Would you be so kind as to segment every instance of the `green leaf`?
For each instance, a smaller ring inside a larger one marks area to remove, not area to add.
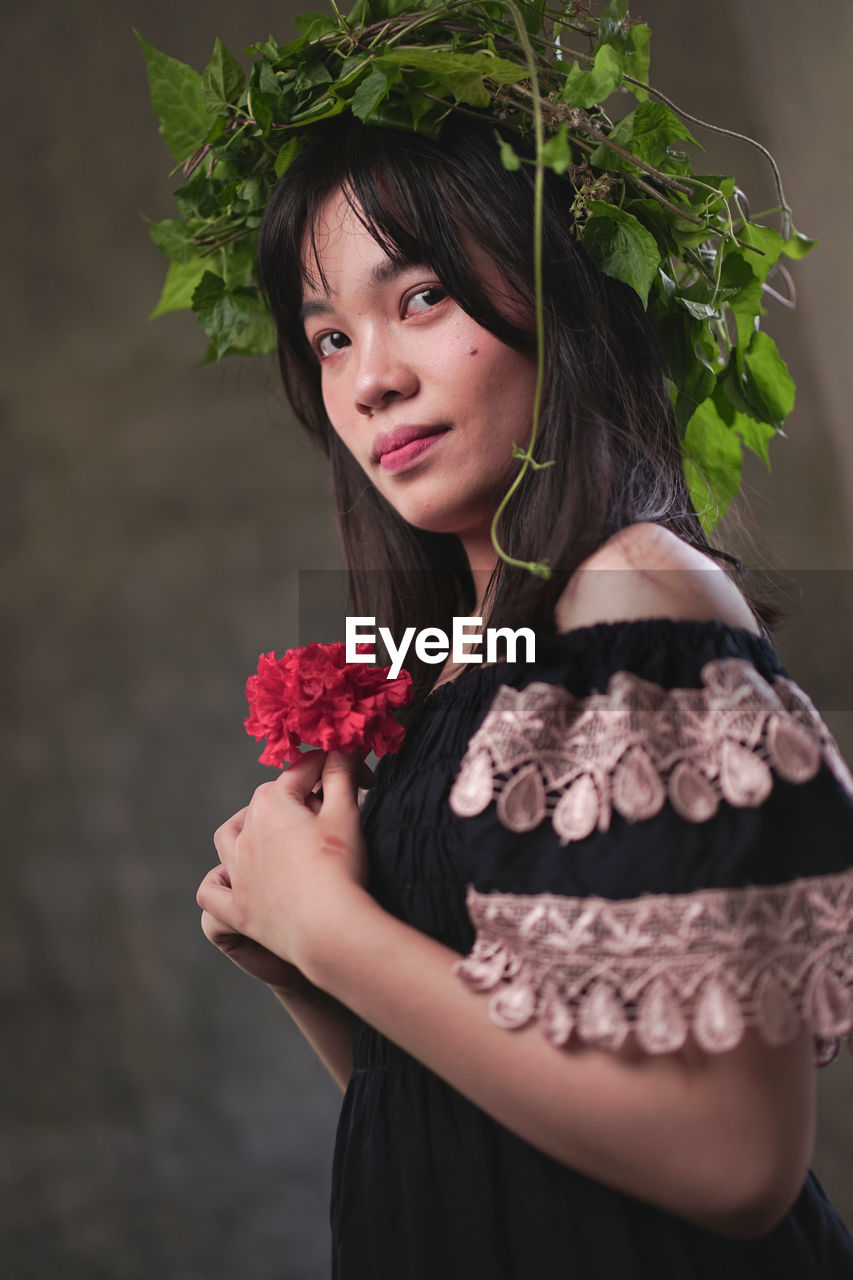
[[[202,328],[211,340],[211,351],[216,360],[237,347],[239,341],[251,324],[258,311],[259,301],[257,294],[253,289],[242,287],[227,289],[224,279],[207,269],[202,276],[192,296],[192,309]]]
[[[332,76],[326,65],[321,61],[316,59],[300,63],[299,72],[294,82],[294,89],[299,93],[309,92],[318,86],[324,86],[332,83]]]
[[[255,236],[247,235],[241,239],[230,242],[221,249],[218,261],[222,275],[228,288],[253,285],[257,264],[257,240]],[[207,259],[209,270],[211,259]]]
[[[267,311],[258,308],[247,327],[233,338],[225,354],[256,355],[268,355],[277,349],[277,336],[275,326]],[[211,349],[211,358],[217,358]]]
[[[527,68],[484,51],[469,54],[408,47],[385,50],[382,54],[382,63],[393,63],[405,68],[426,71],[435,80],[434,92],[440,96],[449,95],[456,101],[477,107],[488,107],[493,97],[483,82],[487,78],[500,84],[517,83],[527,77]]]
[[[709,303],[698,302],[683,296],[679,296],[674,300],[690,313],[694,318],[703,319],[708,319],[719,316],[720,306]]]
[[[623,64],[625,73],[640,81],[642,85],[648,85],[650,62],[650,40],[651,34],[649,26],[644,23],[638,23],[630,27],[627,40],[627,47],[623,51]],[[626,85],[638,100],[644,101],[648,98],[647,90],[639,85]]]
[[[770,423],[779,423],[793,410],[795,398],[795,385],[773,339],[760,330],[753,333],[743,359],[746,396]]]
[[[209,269],[209,265],[205,260],[195,257],[184,263],[172,262],[168,271],[161,295],[154,309],[149,316],[149,320],[178,310],[191,308],[193,294],[202,277]]]
[[[623,63],[621,55],[609,44],[603,44],[596,52],[593,68],[582,70],[576,61],[566,77],[565,85],[559,96],[562,100],[570,102],[573,106],[586,109],[604,101],[621,83],[623,71]]]
[[[258,91],[250,92],[248,102],[250,113],[265,138],[269,136],[275,117],[276,108],[279,104],[279,96]]]
[[[626,16],[628,7],[627,0],[610,0],[602,12],[601,21],[603,23],[609,20],[611,22],[621,24]]]
[[[693,502],[705,531],[713,528],[723,516],[739,488],[742,465],[742,446],[740,437],[721,414],[715,397],[708,397],[697,408],[687,423],[682,444],[686,477]]]
[[[521,6],[524,23],[526,28],[531,35],[536,35],[540,29],[545,8],[546,0],[526,0]]]
[[[192,241],[192,230],[181,219],[167,219],[156,223],[146,219],[149,224],[149,233],[153,242],[162,253],[174,262],[187,263],[195,256],[197,251]]]
[[[274,167],[274,172],[276,179],[280,179],[303,148],[303,139],[298,135],[291,135],[284,143],[277,154]]]
[[[649,290],[656,277],[661,258],[654,236],[631,214],[615,206],[602,202],[592,202],[589,206],[591,216],[584,231],[582,244],[602,272],[631,286],[638,293],[645,307],[648,301]]]
[[[521,159],[514,150],[510,143],[501,137],[499,133],[495,129],[494,133],[500,149],[500,155],[503,168],[508,171],[517,171],[521,166]]]
[[[160,52],[134,30],[134,34],[144,54],[153,110],[159,121],[159,130],[170,152],[178,162],[185,160],[205,142],[211,127],[211,117],[202,99],[201,78],[197,72],[187,65]]]
[[[395,67],[387,70],[375,65],[367,76],[359,85],[351,101],[351,111],[358,119],[365,121],[372,116],[388,94],[392,86],[400,77],[400,69]]]
[[[313,41],[325,35],[338,31],[340,27],[338,19],[330,14],[310,11],[299,15],[294,18],[294,23],[302,35],[306,37],[308,41]]]
[[[208,110],[213,114],[228,106],[240,94],[245,82],[245,74],[238,61],[217,36],[212,57],[202,73],[201,82],[201,98]]]
[[[728,294],[727,304],[735,321],[737,339],[735,354],[739,375],[743,370],[743,357],[756,329],[757,321],[762,311],[762,300],[761,281],[753,270],[754,262],[760,261],[757,256],[742,250],[727,248],[721,274],[721,285],[727,290],[734,290]]]
[[[754,247],[758,252],[747,252],[750,267],[759,280],[763,282],[770,270],[776,263],[781,255],[785,245],[785,241],[781,234],[773,229],[747,222],[738,233],[738,238],[741,242]]]
[[[547,140],[542,149],[541,158],[544,164],[559,175],[565,173],[572,163],[572,155],[567,135],[567,126],[564,122],[556,134]]]
[[[682,120],[669,108],[662,103],[645,101],[641,103],[614,127],[609,136],[612,141],[658,169],[664,170],[673,167],[668,147],[676,141],[686,141],[698,145]],[[592,165],[615,171],[626,163],[606,147],[600,145],[591,157]]]
[[[784,244],[782,252],[791,259],[799,260],[805,257],[819,242],[814,239],[810,239],[796,231],[793,236],[787,239]]]

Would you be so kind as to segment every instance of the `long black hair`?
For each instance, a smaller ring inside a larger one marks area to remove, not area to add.
[[[407,524],[375,488],[331,428],[322,402],[319,365],[309,346],[298,314],[308,276],[322,277],[322,264],[313,237],[319,213],[330,194],[341,189],[369,232],[393,261],[430,266],[459,305],[479,324],[515,349],[535,351],[535,335],[507,317],[506,311],[533,314],[533,168],[508,171],[502,166],[492,124],[459,116],[448,122],[439,142],[415,134],[336,121],[313,137],[273,193],[260,228],[259,274],[279,335],[279,360],[285,388],[298,419],[329,456],[342,543],[354,611],[374,616],[398,636],[407,625],[449,627],[451,616],[472,610],[474,589],[460,541],[453,535],[427,532]],[[634,290],[599,273],[572,232],[572,184],[550,172],[546,176],[543,225],[545,348],[545,387],[535,458],[554,464],[528,474],[505,511],[499,531],[502,545],[514,558],[548,561],[554,573],[545,581],[500,561],[490,586],[489,626],[532,626],[546,634],[553,629],[554,606],[572,572],[610,536],[637,521],[662,524],[698,549],[734,562],[709,544],[688,492],[663,359],[654,330]],[[464,241],[473,242],[497,264],[521,307],[499,310],[472,266]],[[414,672],[421,693],[435,680],[435,666]]]

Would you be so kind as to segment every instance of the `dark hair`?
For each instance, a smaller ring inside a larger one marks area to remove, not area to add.
[[[320,209],[332,191],[341,188],[371,234],[393,261],[429,265],[462,308],[478,323],[515,349],[536,349],[534,336],[496,309],[463,247],[463,234],[497,262],[508,284],[531,314],[533,306],[533,167],[508,172],[501,163],[492,123],[455,116],[438,142],[415,134],[337,121],[314,137],[273,193],[260,228],[259,273],[279,334],[279,358],[284,385],[297,417],[329,456],[353,607],[360,614],[373,614],[397,636],[405,625],[448,627],[451,616],[469,610],[475,600],[468,565],[456,536],[424,532],[407,524],[378,492],[330,427],[321,399],[319,366],[298,317],[308,271],[323,276],[315,245],[312,263],[305,260]],[[694,546],[736,564],[732,558],[710,546],[689,496],[660,346],[635,291],[599,273],[573,234],[570,207],[574,193],[569,181],[547,172],[543,219],[545,386],[535,457],[555,464],[528,474],[508,506],[499,529],[502,545],[517,559],[548,561],[554,572],[547,582],[499,561],[491,586],[490,626],[525,625],[552,632],[554,605],[573,571],[612,534],[641,520],[664,525]],[[421,693],[435,680],[435,666],[414,673]]]

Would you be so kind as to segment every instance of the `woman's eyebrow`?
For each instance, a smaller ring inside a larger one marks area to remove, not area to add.
[[[410,270],[421,268],[430,269],[427,263],[388,259],[375,265],[370,271],[368,283],[371,288],[378,288],[391,283]],[[334,292],[326,296],[307,299],[300,309],[299,318],[303,321],[313,316],[332,314],[335,309],[333,302]]]

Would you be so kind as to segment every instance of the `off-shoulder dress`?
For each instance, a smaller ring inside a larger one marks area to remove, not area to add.
[[[459,952],[458,979],[490,994],[489,1013],[507,1032],[534,1019],[559,1052],[573,1039],[614,1050],[631,1034],[645,1053],[673,1052],[691,1035],[708,1052],[726,1052],[754,1025],[769,1043],[785,1044],[805,1022],[814,1034],[817,1063],[827,1062],[853,1027],[853,779],[819,715],[762,638],[722,623],[650,619],[597,625],[538,641],[536,662],[472,667],[437,690],[412,714],[401,753],[383,761],[364,809],[372,892],[384,909]],[[839,1280],[853,1276],[853,1242],[812,1174],[784,1221],[763,1239],[739,1240],[717,1235],[576,1173],[516,1137],[366,1024],[353,1038],[354,1069],[340,1118],[333,1170],[332,1221],[336,1280],[712,1280]]]

